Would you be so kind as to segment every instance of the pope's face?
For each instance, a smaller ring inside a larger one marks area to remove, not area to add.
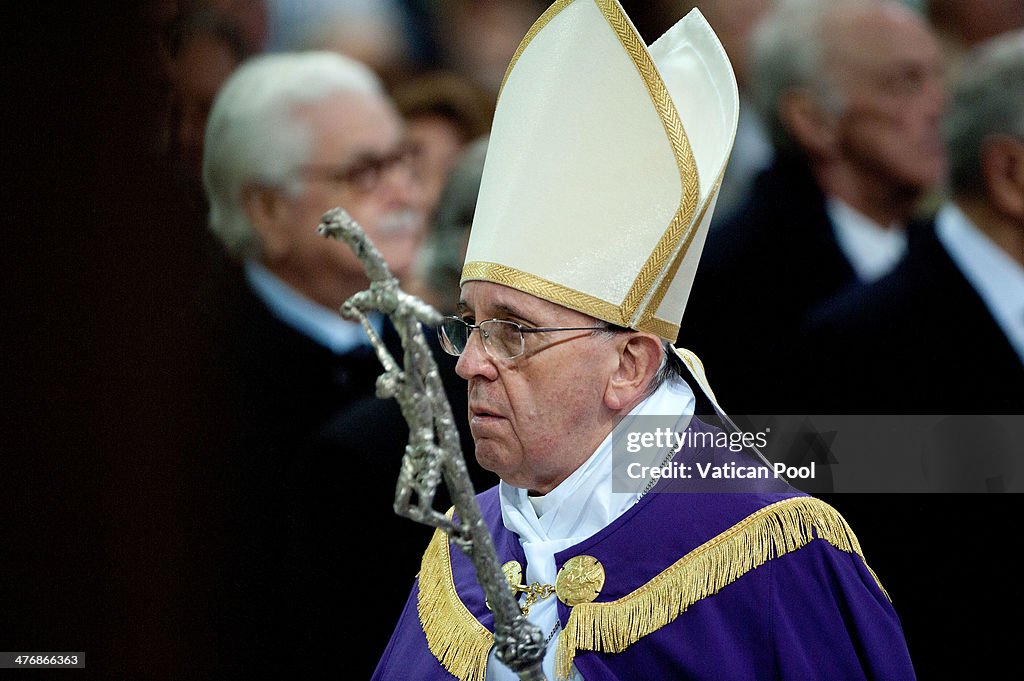
[[[483,468],[494,472],[506,483],[542,494],[549,492],[584,462],[611,430],[611,412],[605,406],[605,392],[618,361],[614,337],[602,332],[583,331],[525,334],[525,353],[514,359],[495,359],[483,347],[479,330],[474,330],[455,370],[468,384],[470,426],[475,442],[477,460]],[[591,317],[501,285],[485,282],[468,282],[463,286],[460,307],[462,318],[471,324],[493,319],[515,321],[525,327],[585,327],[602,325]]]

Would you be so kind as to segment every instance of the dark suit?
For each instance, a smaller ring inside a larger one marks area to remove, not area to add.
[[[802,316],[811,308],[855,279],[854,271],[837,244],[825,207],[825,198],[803,161],[781,157],[757,177],[751,196],[733,219],[710,233],[681,326],[678,344],[694,351],[703,361],[710,382],[725,409],[736,414],[768,414],[778,410],[778,387],[773,379],[765,381],[765,371],[773,370],[782,351],[796,334]]]
[[[195,604],[198,631],[210,637],[213,653],[198,678],[251,678],[268,674],[280,678],[319,678],[341,674],[358,678],[370,673],[401,610],[402,599],[388,608],[390,590],[404,595],[415,574],[431,530],[395,516],[391,507],[408,429],[394,402],[375,398],[375,381],[383,368],[368,345],[339,356],[275,317],[238,274],[224,288],[219,323],[225,343],[211,370],[224,385],[225,400],[214,408],[228,445],[209,455],[197,511]],[[394,357],[402,358],[397,332],[385,322],[383,337]],[[465,409],[456,413],[458,425],[465,427]],[[374,607],[356,607],[366,594]]]
[[[927,231],[895,271],[871,285],[858,287],[826,303],[809,315],[802,353],[803,363],[809,367],[806,378],[807,404],[817,406],[819,413],[885,413],[944,414],[953,412],[977,414],[1024,414],[1024,365],[983,302],[949,256],[931,229]]]
[[[1024,414],[1024,367],[981,300],[931,230],[926,231],[895,271],[872,285],[857,287],[811,313],[804,338],[795,348],[794,365],[803,367],[804,407],[808,414]],[[1016,665],[1016,648],[1023,632],[1015,616],[1023,604],[1018,572],[1006,558],[1005,547],[1019,532],[1016,522],[1024,508],[1017,494],[842,494],[829,499],[861,535],[866,555],[887,587],[903,623],[919,678],[999,678]]]
[[[341,646],[348,651],[345,670],[352,679],[370,677],[396,625],[433,530],[394,513],[393,502],[403,454],[410,432],[396,400],[364,396],[326,421],[304,462],[301,509],[295,514],[294,548],[301,553],[294,562],[305,580],[324,585],[313,590],[306,589],[305,619],[296,623],[305,629],[297,653],[313,658],[333,655]],[[466,382],[454,373],[455,358],[442,352],[432,329],[425,329],[460,433],[460,443],[474,489],[481,491],[495,485],[498,477],[478,467],[467,422],[468,402]],[[443,512],[452,504],[446,486],[439,487],[432,507]],[[351,609],[356,594],[370,594],[365,608]],[[351,610],[352,622],[343,626],[336,613]],[[325,672],[330,666],[309,666],[311,672]]]

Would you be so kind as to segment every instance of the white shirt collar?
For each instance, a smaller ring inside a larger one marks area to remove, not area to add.
[[[835,237],[841,250],[853,268],[858,279],[863,282],[875,281],[891,271],[907,252],[907,238],[906,231],[901,225],[895,224],[885,227],[879,225],[838,198],[831,196],[826,199],[826,211],[832,224]]]
[[[610,433],[588,459],[564,481],[542,498],[531,500],[526,490],[499,482],[499,497],[503,523],[507,529],[518,535],[527,560],[527,569],[523,579],[528,583],[554,584],[556,575],[554,554],[586,539],[611,524],[635,503],[643,493],[613,492],[612,437]],[[637,416],[664,416],[679,415],[680,428],[694,415],[695,397],[688,384],[681,379],[668,381],[630,412],[625,421]],[[554,596],[537,603],[531,608],[528,619],[539,627],[546,638],[558,622]],[[492,652],[488,665],[487,679],[516,679],[515,675],[502,665],[496,663]],[[554,645],[549,645],[543,666],[548,678],[554,678]]]
[[[338,313],[310,300],[289,286],[256,261],[248,260],[244,265],[246,279],[253,291],[267,306],[275,317],[337,354],[344,354],[362,345],[368,345],[370,341],[361,325],[345,319]],[[378,314],[370,317],[374,328],[380,333],[383,321]]]
[[[967,216],[952,202],[942,208],[936,218],[936,235],[960,271],[982,299],[989,311],[1024,363],[1024,268],[1001,249],[973,224]]]

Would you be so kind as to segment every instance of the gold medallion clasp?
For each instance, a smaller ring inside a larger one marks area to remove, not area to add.
[[[567,560],[557,575],[555,583],[555,591],[559,599],[566,605],[570,607],[594,601],[600,593],[605,581],[605,571],[602,564],[595,557],[584,555],[579,555]]]

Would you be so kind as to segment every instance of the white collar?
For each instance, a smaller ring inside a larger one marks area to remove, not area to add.
[[[584,540],[611,524],[635,503],[642,493],[613,492],[612,437],[610,433],[588,459],[564,481],[540,499],[530,500],[526,490],[499,482],[499,497],[503,523],[506,528],[518,535],[527,560],[527,569],[523,578],[528,583],[554,584],[556,575],[554,554]],[[630,412],[621,425],[627,428],[631,419],[638,416],[664,416],[679,415],[679,422],[687,421],[694,415],[695,397],[688,384],[680,378],[668,381]],[[546,638],[556,626],[557,620],[556,597],[536,602],[527,618],[540,628]],[[517,679],[513,673],[495,661],[493,649],[488,661],[487,678],[500,681]],[[549,644],[543,665],[547,678],[554,678],[554,645]]]
[[[277,318],[337,354],[344,354],[360,346],[369,344],[369,339],[361,325],[345,319],[336,311],[331,310],[309,299],[285,283],[256,261],[249,260],[244,263],[245,276],[251,288]],[[377,332],[381,333],[382,321],[379,315],[373,315],[370,320]]]
[[[567,539],[583,540],[610,524],[637,500],[637,492],[612,492],[612,434],[609,434],[587,460],[555,488],[532,503],[525,489],[513,487],[503,482],[498,485],[503,521],[507,529],[519,534],[523,541],[555,541]],[[681,379],[667,381],[631,411],[619,428],[628,427],[630,419],[640,416],[652,416],[679,415],[681,419],[693,416],[696,399],[688,384]]]
[[[942,208],[936,218],[936,235],[957,267],[982,299],[989,311],[1024,363],[1024,268],[1001,249],[973,224],[967,216],[952,202]]]
[[[833,227],[833,231],[840,249],[852,266],[858,279],[863,282],[875,281],[891,271],[902,258],[907,251],[907,237],[905,229],[900,224],[893,224],[887,227],[879,225],[840,199],[830,195],[826,201],[826,211]]]

